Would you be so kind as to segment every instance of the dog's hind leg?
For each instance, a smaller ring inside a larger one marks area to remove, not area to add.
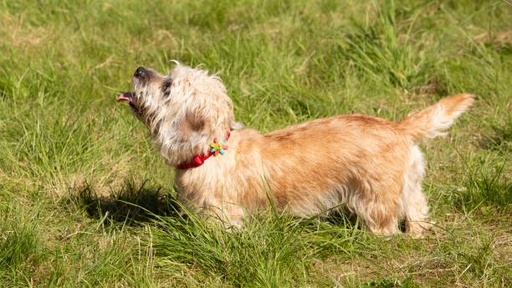
[[[422,235],[427,230],[431,228],[432,224],[427,221],[429,210],[426,199],[422,191],[422,182],[425,171],[425,163],[421,151],[417,145],[413,145],[410,154],[411,152],[410,164],[404,178],[402,199],[403,201],[403,207],[402,209],[406,227],[406,232],[413,236],[418,237]]]
[[[397,183],[390,183],[388,178],[378,185],[361,185],[357,194],[348,201],[347,208],[352,212],[356,214],[369,231],[378,235],[387,236],[401,233],[399,226],[399,220],[401,205],[400,200],[394,195],[398,195],[400,185]],[[374,190],[376,186],[385,187],[388,189],[397,189],[397,193],[385,193],[379,190],[378,191]]]
[[[365,224],[370,231],[378,235],[387,236],[402,233],[399,229],[398,216],[398,204],[384,205],[376,202],[373,206],[364,217],[362,217]]]

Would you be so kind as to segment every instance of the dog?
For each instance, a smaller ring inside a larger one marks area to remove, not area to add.
[[[240,227],[248,213],[274,206],[299,217],[321,216],[337,209],[354,216],[370,231],[379,235],[401,234],[403,229],[412,236],[421,236],[433,225],[428,220],[429,209],[421,186],[425,171],[425,162],[416,141],[443,135],[456,119],[472,105],[475,97],[467,93],[444,98],[437,103],[396,122],[361,114],[342,115],[314,120],[265,134],[250,129],[235,121],[232,102],[221,79],[205,70],[192,68],[177,62],[168,75],[162,75],[150,68],[138,67],[132,77],[133,92],[120,93],[117,102],[128,102],[134,115],[147,126],[157,149],[169,165],[176,168],[175,179],[179,202],[208,219],[218,219],[227,227]]]

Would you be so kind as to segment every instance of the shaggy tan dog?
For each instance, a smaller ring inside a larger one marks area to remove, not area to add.
[[[396,122],[363,115],[344,115],[315,120],[262,135],[235,122],[232,103],[219,77],[177,63],[168,75],[161,75],[153,70],[141,67],[137,68],[132,80],[134,91],[121,94],[117,101],[128,101],[134,113],[149,129],[158,149],[169,165],[176,168],[176,182],[180,201],[193,210],[221,220],[228,225],[240,226],[246,213],[267,207],[272,203],[279,208],[301,217],[321,215],[336,208],[355,214],[370,231],[383,235],[400,233],[400,221],[405,221],[405,230],[417,237],[432,225],[426,220],[429,211],[421,184],[425,169],[424,159],[415,141],[424,138],[433,138],[444,133],[452,124],[473,102],[473,95],[463,94],[445,98],[436,104]]]

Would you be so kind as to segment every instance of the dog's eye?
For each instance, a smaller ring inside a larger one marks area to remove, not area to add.
[[[171,86],[172,82],[169,78],[168,80],[165,80],[162,84],[161,88],[163,93],[167,95],[170,94]]]

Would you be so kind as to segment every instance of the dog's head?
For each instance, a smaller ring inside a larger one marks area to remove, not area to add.
[[[234,120],[233,105],[220,78],[203,70],[195,69],[177,63],[168,75],[162,75],[150,68],[139,67],[135,71],[132,81],[134,91],[123,93],[119,96],[118,101],[123,102],[128,102],[133,112],[149,129],[160,151],[172,166],[186,160],[199,153],[205,153],[215,138],[223,139],[229,131],[235,129],[239,126]]]

